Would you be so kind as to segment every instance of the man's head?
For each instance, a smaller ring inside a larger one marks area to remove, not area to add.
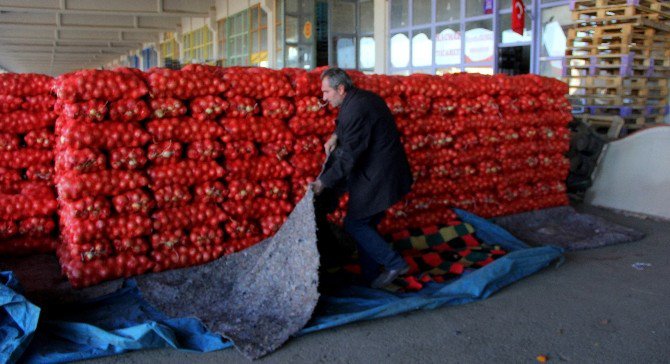
[[[323,72],[321,76],[322,81],[322,85],[321,89],[323,93],[323,100],[329,102],[332,107],[339,107],[343,101],[347,92],[353,87],[353,83],[350,77],[346,73],[345,71],[339,68],[332,67]]]

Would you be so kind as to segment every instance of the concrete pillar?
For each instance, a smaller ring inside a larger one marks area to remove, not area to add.
[[[132,55],[137,57],[138,63],[137,68],[141,70],[143,70],[144,53],[143,55],[143,53],[144,47],[142,47],[138,50],[134,50],[136,51],[132,52]]]
[[[183,63],[184,58],[184,54],[183,49],[184,51],[183,44],[183,34],[182,25],[178,26],[174,34],[177,48],[178,46],[179,62]]]
[[[157,59],[157,66],[160,67],[165,67],[164,56],[161,44],[159,43],[158,43],[155,49],[156,49]]]
[[[276,51],[277,47],[276,40],[276,20],[277,16],[276,7],[276,0],[261,0],[260,3],[262,9],[267,13],[268,29],[267,35],[268,55],[268,68],[277,68]]]
[[[209,12],[209,16],[208,20],[206,24],[208,28],[212,33],[212,55],[210,55],[211,59],[209,60],[214,60],[218,59],[219,47],[219,38],[217,20],[217,14],[216,7],[212,6]]]
[[[374,29],[375,51],[375,73],[380,74],[386,74],[388,69],[387,65],[388,43],[388,18],[389,4],[388,0],[374,0]]]

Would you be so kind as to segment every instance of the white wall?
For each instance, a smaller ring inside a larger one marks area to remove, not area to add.
[[[216,0],[215,4],[216,8],[216,12],[217,20],[233,15],[250,7],[250,6],[258,4],[261,0]]]
[[[609,143],[594,173],[593,179],[593,186],[587,191],[586,201],[593,205],[638,213],[670,219],[670,126],[660,126],[642,130],[620,140]]]
[[[194,30],[201,28],[206,25],[209,20],[209,18],[200,18],[182,17],[182,33],[188,33]]]

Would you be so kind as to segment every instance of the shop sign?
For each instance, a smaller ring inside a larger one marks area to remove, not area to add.
[[[455,32],[454,30],[447,28],[436,35],[435,50],[435,61],[437,65],[459,64],[461,61],[461,37],[460,32]]]
[[[493,60],[494,48],[494,38],[493,33],[491,30],[480,28],[472,29],[465,32],[465,54],[466,62],[470,63],[475,62],[484,62]]]
[[[485,0],[483,3],[483,13],[486,14],[492,14],[493,12],[493,0]]]
[[[408,66],[410,55],[410,43],[409,39],[405,34],[399,33],[391,37],[391,63],[393,67],[400,68]]]
[[[306,21],[303,27],[303,34],[305,38],[306,39],[310,39],[312,36],[312,25],[311,21]]]

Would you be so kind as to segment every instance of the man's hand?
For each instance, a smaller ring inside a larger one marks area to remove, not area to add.
[[[337,137],[334,133],[325,144],[324,146],[325,152],[327,156],[330,155],[335,148],[337,144]]]
[[[325,187],[321,181],[321,180],[318,179],[311,184],[312,191],[313,191],[315,195],[318,195],[322,193]]]

